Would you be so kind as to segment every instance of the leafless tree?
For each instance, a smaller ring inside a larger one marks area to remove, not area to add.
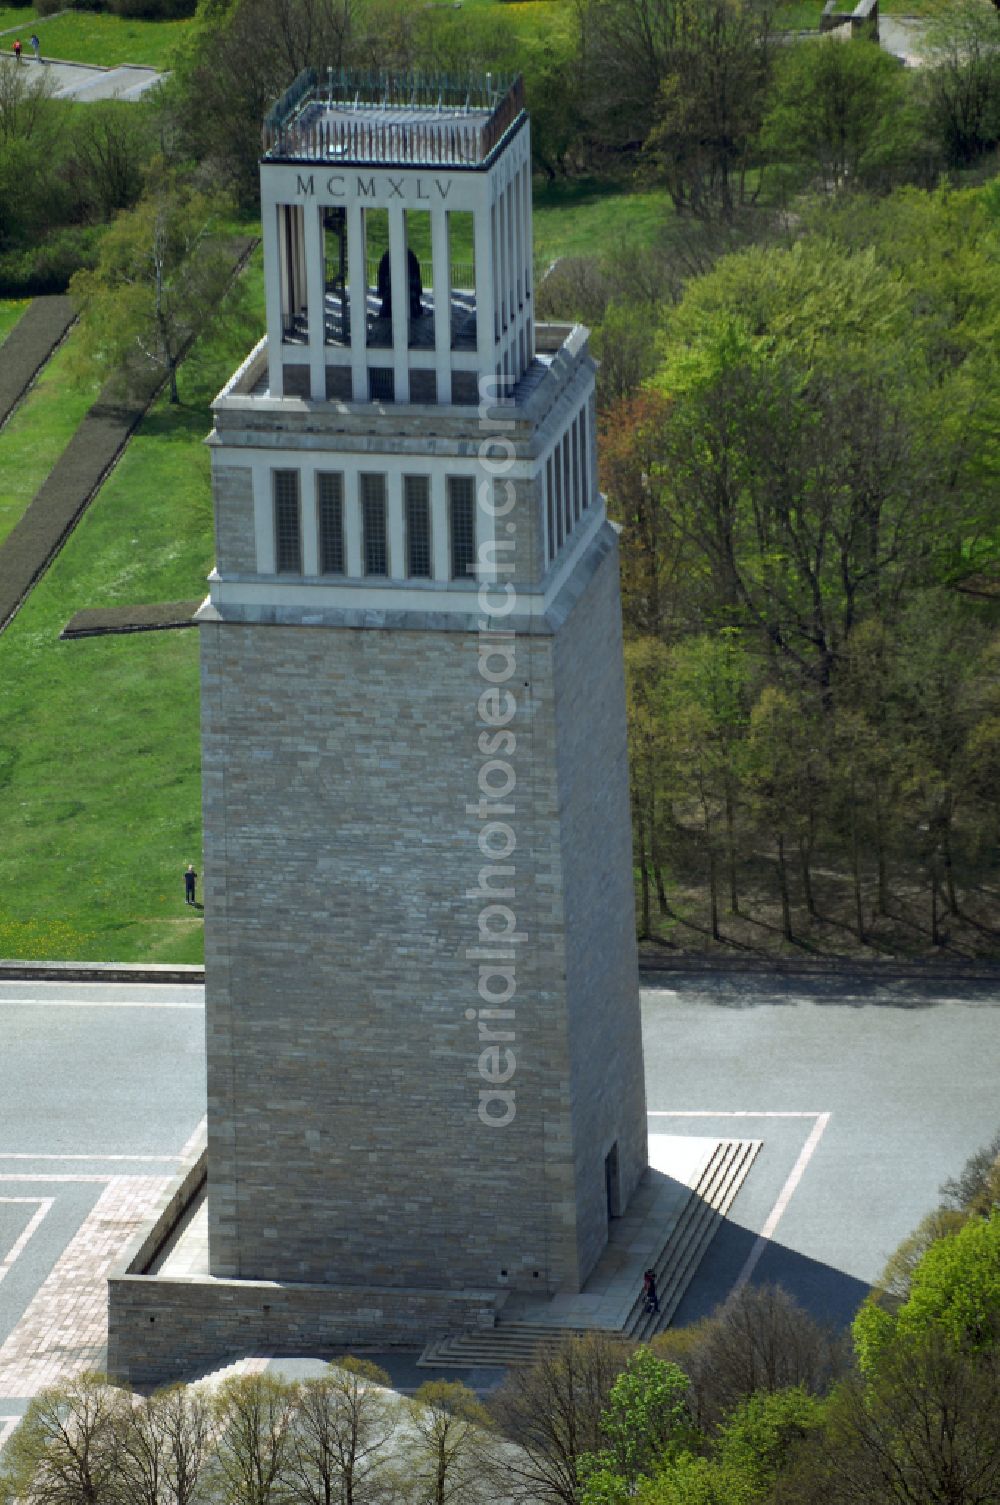
[[[118,1505],[201,1505],[209,1500],[208,1466],[212,1451],[211,1415],[208,1400],[198,1388],[175,1385],[144,1398],[124,1401],[113,1419],[117,1441],[117,1464],[113,1496]]]
[[[291,1499],[298,1505],[368,1505],[386,1498],[388,1453],[398,1420],[398,1408],[386,1392],[390,1377],[375,1364],[349,1357],[336,1361],[325,1376],[304,1382],[298,1389],[296,1411],[289,1438],[286,1474]]]
[[[283,1505],[287,1498],[284,1476],[289,1457],[290,1433],[296,1406],[296,1390],[275,1376],[266,1373],[235,1377],[223,1382],[214,1398],[213,1411],[218,1434],[214,1469],[217,1492],[224,1505]]]
[[[470,1390],[459,1382],[429,1381],[418,1389],[411,1402],[407,1424],[408,1437],[403,1445],[405,1469],[396,1482],[397,1499],[411,1505],[487,1505],[496,1498],[483,1474],[483,1438],[490,1425],[489,1415]]]
[[[114,1389],[104,1376],[91,1373],[44,1391],[32,1400],[25,1416],[0,1457],[0,1502],[4,1505],[114,1505],[113,1487],[118,1467],[117,1417],[120,1413],[121,1393]]]
[[[675,1336],[668,1332],[651,1345],[661,1358],[674,1359],[691,1377],[690,1403],[696,1424],[708,1431],[741,1401],[760,1391],[771,1392],[799,1384],[812,1393],[823,1394],[846,1366],[847,1358],[842,1339],[807,1315],[781,1287],[746,1285],[728,1300],[713,1316]]]
[[[602,1444],[600,1424],[612,1385],[625,1366],[633,1346],[611,1335],[597,1333],[569,1338],[553,1353],[544,1355],[530,1368],[511,1373],[487,1404],[499,1434],[516,1447],[499,1459],[505,1487],[514,1499],[578,1505],[582,1488],[578,1468],[580,1454],[597,1451]]]

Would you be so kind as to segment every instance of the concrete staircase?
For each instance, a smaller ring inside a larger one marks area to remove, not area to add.
[[[670,1236],[654,1261],[660,1306],[659,1313],[646,1313],[641,1270],[629,1285],[616,1324],[602,1329],[640,1342],[668,1326],[703,1257],[749,1171],[762,1144],[761,1140],[721,1139],[691,1190]],[[566,1337],[594,1330],[593,1324],[574,1323],[572,1313],[564,1310],[548,1324],[541,1304],[538,1322],[499,1320],[496,1327],[442,1338],[428,1345],[417,1362],[419,1366],[443,1368],[514,1367],[531,1364],[544,1355],[555,1351]]]
[[[696,1272],[699,1264],[732,1204],[761,1147],[761,1140],[722,1139],[701,1179],[689,1198],[673,1235],[654,1265],[660,1311],[648,1314],[642,1290],[638,1292],[624,1328],[627,1337],[643,1342],[668,1326]]]

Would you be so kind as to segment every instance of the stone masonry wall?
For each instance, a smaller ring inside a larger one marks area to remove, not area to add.
[[[321,1287],[134,1276],[118,1274],[110,1279],[108,1370],[119,1381],[134,1386],[149,1386],[192,1376],[239,1356],[255,1352],[334,1358],[350,1347],[392,1343],[423,1344],[429,1337],[494,1324],[494,1301],[489,1292],[434,1293],[409,1290],[333,1290]]]
[[[253,574],[257,569],[252,473],[249,467],[216,465],[213,473],[216,561],[225,572]]]
[[[555,745],[557,749],[566,953],[566,990],[571,1048],[571,1082],[580,1268],[585,1277],[603,1248],[609,1232],[604,1157],[617,1141],[621,1211],[647,1165],[646,1113],[636,948],[618,554],[616,547],[606,553],[594,579],[559,633],[556,649]]]
[[[478,964],[464,954],[477,945],[479,916],[490,897],[475,897],[484,860],[476,841],[484,822],[465,808],[478,800],[480,678],[475,635],[464,632],[400,632],[214,623],[203,625],[203,781],[206,837],[207,977],[210,1238],[213,1275],[354,1284],[553,1289],[578,1279],[566,1025],[551,636],[519,639],[514,677],[517,789],[514,907],[528,934],[517,961],[515,1119],[505,1127],[487,1127],[478,1117],[481,1051],[476,1021]]]

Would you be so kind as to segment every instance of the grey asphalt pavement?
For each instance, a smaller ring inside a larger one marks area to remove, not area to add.
[[[996,982],[877,982],[845,973],[826,977],[679,975],[643,994],[648,1109],[671,1116],[649,1119],[661,1131],[762,1137],[764,1147],[676,1316],[680,1324],[700,1316],[725,1297],[753,1255],[753,1280],[781,1282],[815,1315],[846,1323],[898,1244],[938,1201],[938,1189],[1000,1126],[997,1073],[999,1063],[1000,991]],[[777,1210],[778,1220],[763,1246],[756,1241]]]
[[[11,1378],[26,1350],[64,1319],[74,1284],[89,1260],[100,1259],[101,1205],[120,1190],[122,1205],[127,1205],[133,1188],[145,1194],[154,1178],[174,1176],[182,1150],[205,1112],[204,1025],[203,990],[199,987],[0,981],[0,1437],[7,1417],[19,1414],[28,1398]]]
[[[847,974],[806,979],[730,973],[673,974],[643,992],[650,1132],[761,1138],[764,1146],[686,1296],[676,1320],[691,1321],[725,1298],[736,1280],[779,1281],[815,1314],[846,1323],[895,1246],[937,1201],[938,1186],[997,1130],[998,985],[987,981],[875,983]],[[171,1177],[205,1110],[203,991],[194,985],[4,981],[0,990],[0,1433],[19,1413],[65,1347],[83,1268],[95,1292],[101,1292],[109,1226],[115,1249],[163,1178]],[[414,1355],[385,1355],[395,1383],[410,1390],[431,1374],[414,1368]],[[90,1344],[99,1339],[100,1311],[92,1300],[85,1312]],[[484,1387],[500,1376],[483,1372],[467,1376]]]
[[[121,65],[108,68],[44,58],[40,63],[33,58],[28,40],[32,29],[29,23],[18,31],[10,29],[1,34],[0,51],[10,57],[15,34],[21,38],[23,49],[21,65],[30,81],[41,75],[48,79],[53,89],[53,97],[83,102],[92,102],[115,98],[135,101],[164,77],[153,68],[139,65]]]

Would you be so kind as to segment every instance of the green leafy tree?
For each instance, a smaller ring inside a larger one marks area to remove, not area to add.
[[[650,1476],[657,1464],[690,1439],[691,1429],[688,1401],[689,1379],[678,1366],[657,1358],[649,1348],[639,1347],[613,1385],[601,1420],[602,1448],[581,1462],[585,1484],[581,1505],[607,1505],[634,1497],[641,1478]]]
[[[749,173],[762,120],[772,59],[771,6],[766,0],[674,0],[672,35],[661,64],[655,107],[655,123],[644,140],[643,153],[648,171],[666,188],[676,210],[704,218],[730,219],[738,208],[756,196],[756,184],[751,187]]]
[[[48,73],[16,65],[8,56],[0,58],[0,253],[25,244],[59,222],[68,208],[66,184],[53,169],[63,158],[65,142],[65,115],[52,97],[54,86]]]
[[[761,137],[762,145],[776,163],[795,162],[817,179],[826,192],[866,186],[904,166],[918,148],[919,119],[911,101],[910,83],[896,61],[874,42],[858,41],[848,45],[829,35],[781,50]]]
[[[984,0],[952,0],[938,7],[924,43],[928,65],[922,69],[920,78],[929,126],[950,166],[963,167],[977,160],[1000,141],[1000,15]]]
[[[177,369],[190,338],[212,318],[232,275],[232,257],[226,253],[224,237],[218,231],[213,205],[199,193],[164,189],[151,192],[132,210],[119,216],[102,240],[98,263],[93,271],[82,270],[71,279],[70,293],[81,309],[84,350],[125,384],[137,374],[158,368],[166,374],[171,402],[178,403]]]
[[[711,933],[719,939],[720,866],[726,866],[730,912],[738,912],[736,827],[745,760],[751,682],[754,670],[737,630],[726,627],[720,633],[688,638],[670,651],[660,701],[665,749],[666,791],[677,822],[684,823],[684,811],[691,811],[704,848],[708,869]]]
[[[1000,1491],[1000,1434],[995,1423],[1000,1405],[1000,1356],[996,1348],[980,1353],[956,1348],[941,1333],[925,1332],[918,1342],[885,1346],[876,1372],[846,1381],[828,1403],[823,1426],[795,1457],[777,1495],[783,1505],[936,1505],[991,1505]]]

